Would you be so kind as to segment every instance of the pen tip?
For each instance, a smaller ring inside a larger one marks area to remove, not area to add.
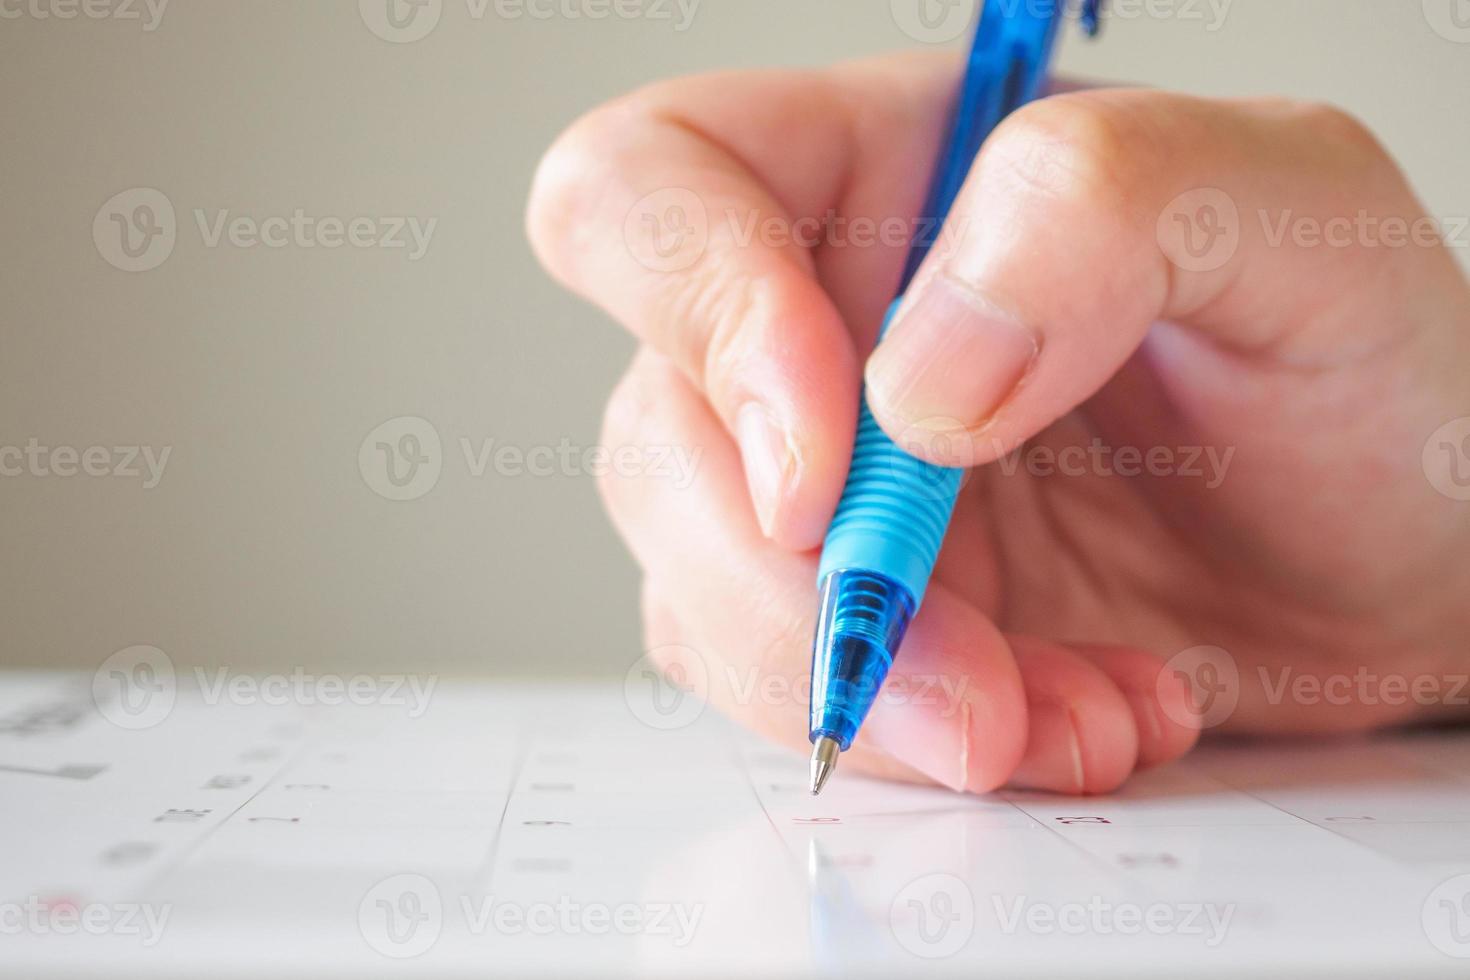
[[[810,792],[814,797],[820,794],[835,768],[840,752],[840,747],[836,740],[826,736],[820,736],[814,741],[810,767]]]

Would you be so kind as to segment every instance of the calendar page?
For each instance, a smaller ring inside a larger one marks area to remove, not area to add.
[[[1209,745],[1175,766],[1143,774],[1111,797],[1072,798],[1011,792],[975,797],[839,774],[819,799],[806,793],[806,758],[763,744],[676,692],[649,687],[439,683],[351,698],[352,677],[328,686],[295,677],[159,684],[151,700],[118,700],[92,675],[0,674],[0,974],[16,977],[730,976],[1186,976],[1463,977],[1470,974],[1470,736],[1448,732],[1331,742]]]

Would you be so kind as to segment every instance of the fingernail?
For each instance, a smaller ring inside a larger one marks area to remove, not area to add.
[[[736,437],[741,451],[747,482],[758,520],[764,535],[771,538],[781,503],[796,478],[799,468],[799,457],[789,436],[762,404],[752,402],[740,407],[736,417]]]
[[[971,429],[986,423],[1007,400],[1030,369],[1040,350],[1037,336],[1015,316],[998,307],[981,294],[942,273],[927,280],[909,308],[901,314],[868,363],[866,375],[870,398],[875,406],[910,425],[925,427],[929,423],[951,427],[956,423]]]
[[[1070,711],[1066,706],[1052,702],[1033,702],[1028,707],[1028,739],[1025,757],[1012,776],[1013,785],[1063,792],[1081,792],[1085,785],[1081,749],[1076,727]]]

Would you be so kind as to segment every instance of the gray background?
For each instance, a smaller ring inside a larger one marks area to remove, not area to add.
[[[1,0],[0,72],[0,444],[172,446],[162,483],[151,491],[126,478],[0,476],[0,663],[92,665],[129,644],[155,644],[180,661],[275,669],[296,665],[523,673],[622,672],[638,654],[635,570],[604,520],[590,477],[471,476],[460,452],[461,437],[522,447],[595,444],[602,404],[632,345],[599,315],[558,291],[535,267],[521,234],[524,198],[539,151],[581,110],[647,80],[715,67],[813,64],[918,44],[898,27],[888,0],[701,0],[686,31],[665,20],[504,17],[446,0],[436,29],[417,43],[390,44],[368,29],[355,0],[174,0],[151,33],[139,21],[37,18],[26,5],[68,0]],[[1216,31],[1208,4],[1174,0],[1174,16],[1114,18],[1103,40],[1089,46],[1070,36],[1060,59],[1066,72],[1213,94],[1281,93],[1335,101],[1365,117],[1402,161],[1434,215],[1470,217],[1470,30],[1436,32],[1456,3],[1470,26],[1466,0],[1234,0]],[[192,211],[265,217],[301,208],[315,216],[437,216],[429,252],[414,263],[400,250],[205,247]],[[358,472],[358,446],[379,423],[405,414],[427,418],[443,438],[443,474],[430,494],[404,503],[377,496]],[[135,186],[161,189],[178,211],[178,244],[159,268],[132,274],[111,267],[93,242],[92,221],[109,197]]]

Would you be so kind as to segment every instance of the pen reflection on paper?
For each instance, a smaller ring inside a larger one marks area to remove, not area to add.
[[[849,976],[870,971],[887,953],[872,939],[883,926],[864,910],[846,874],[816,838],[808,842],[807,871],[809,891],[809,935],[814,966],[820,974]]]

